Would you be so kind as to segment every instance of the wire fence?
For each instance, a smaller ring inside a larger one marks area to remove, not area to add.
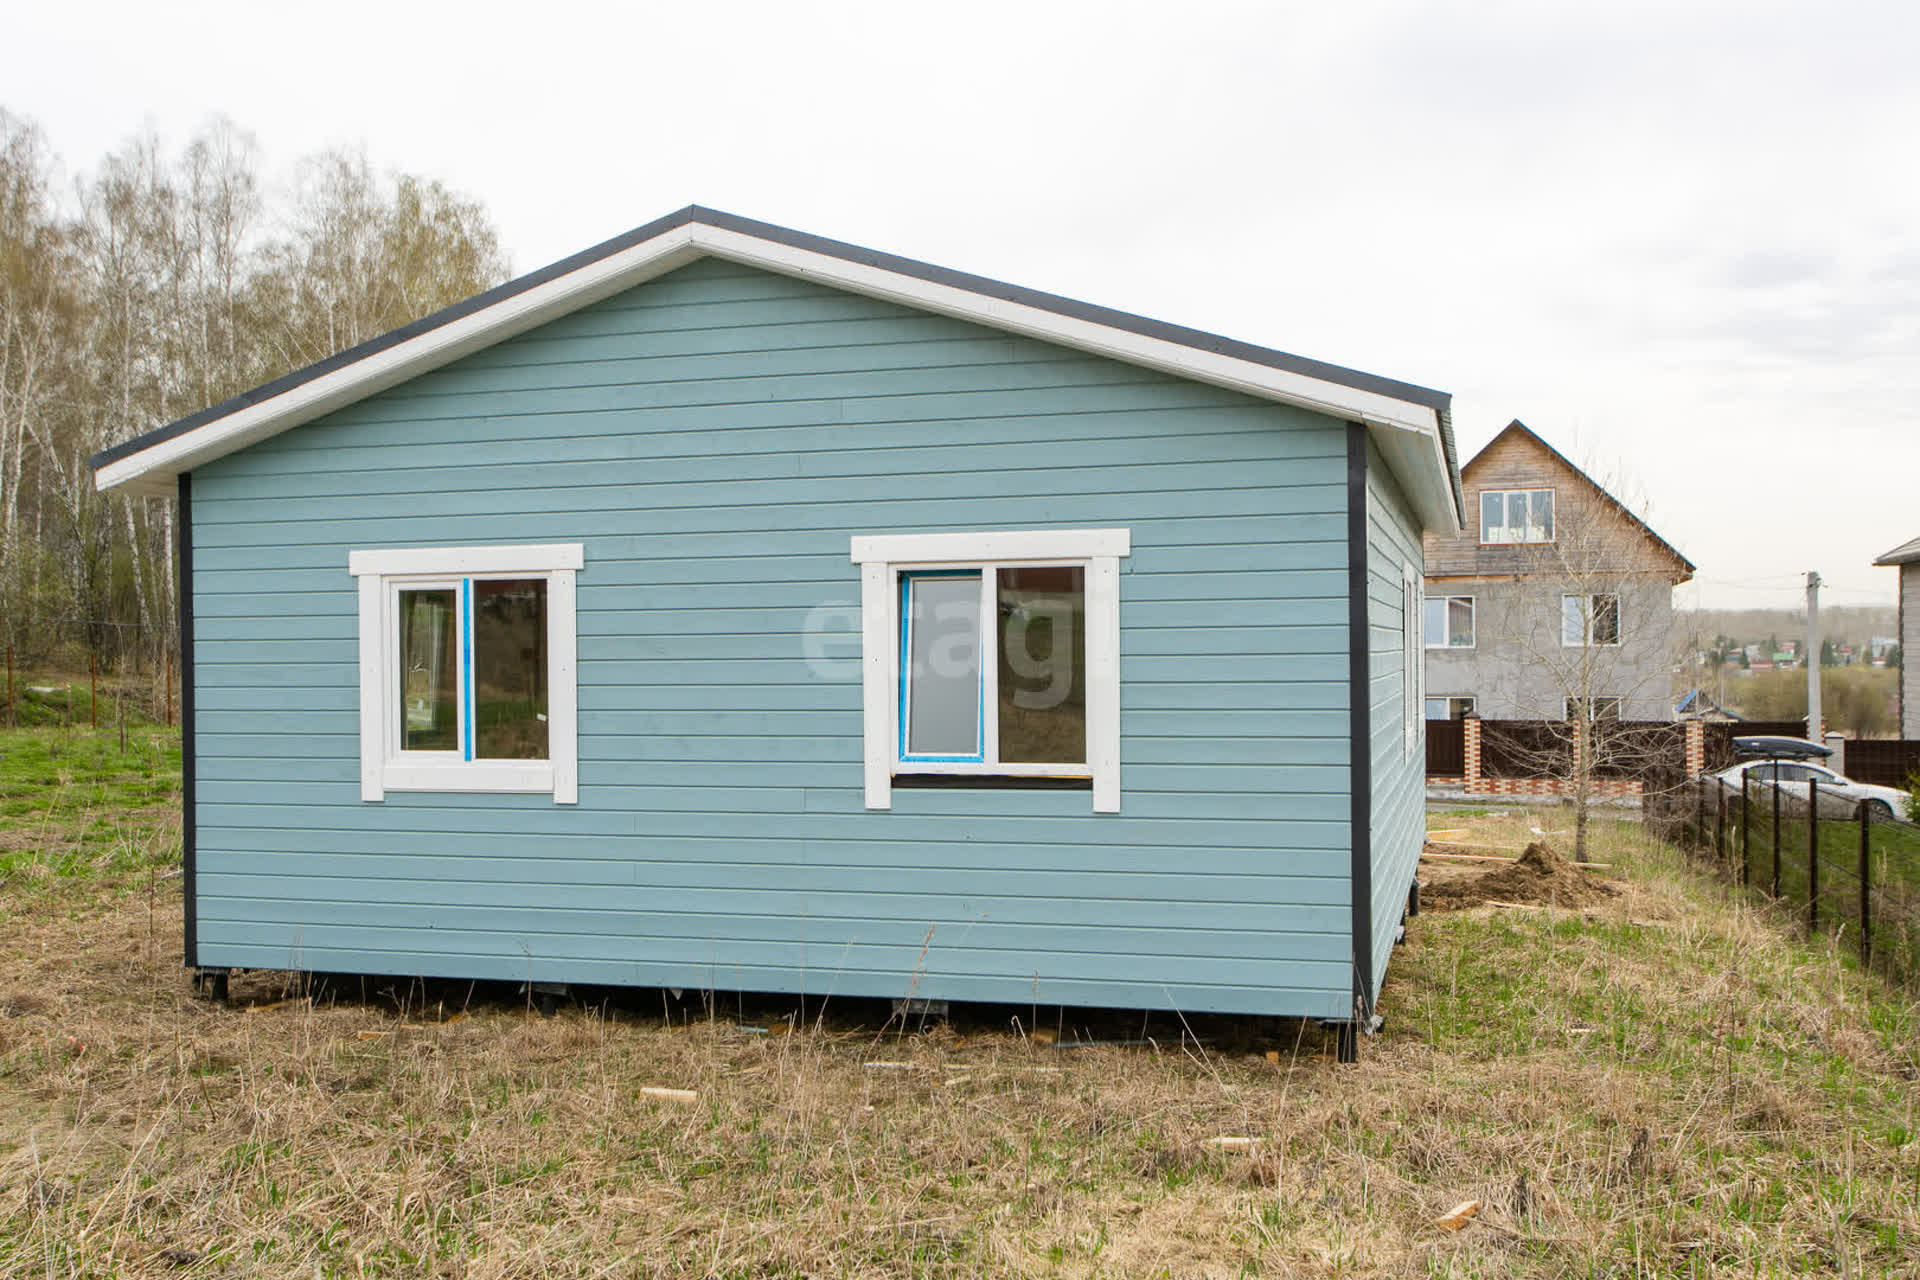
[[[9,728],[54,725],[96,728],[130,720],[174,725],[178,722],[181,675],[174,627],[111,620],[62,618],[57,620],[29,619],[31,640],[4,641],[4,702],[0,704],[0,723]]]
[[[1920,827],[1903,820],[1895,806],[1876,800],[1854,800],[1814,781],[1775,783],[1744,774],[1737,785],[1711,774],[1692,779],[1672,773],[1643,800],[1646,820],[1663,836],[1732,883],[1788,908],[1811,936],[1826,935],[1855,951],[1865,967],[1906,986],[1920,988]]]

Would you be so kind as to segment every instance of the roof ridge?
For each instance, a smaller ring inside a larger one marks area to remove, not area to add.
[[[96,470],[281,395],[677,229],[695,223],[1011,303],[1409,403],[1434,411],[1440,417],[1447,464],[1459,468],[1449,425],[1450,395],[1444,392],[1212,333],[895,255],[690,203],[679,209],[389,331],[102,450],[90,457],[89,466]]]

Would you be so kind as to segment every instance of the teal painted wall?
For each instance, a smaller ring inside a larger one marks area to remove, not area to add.
[[[194,481],[199,964],[865,995],[1051,1002],[1329,1016],[1348,1009],[1350,964],[1346,570],[1343,426],[1324,417],[770,274],[706,260],[198,470]],[[854,533],[1127,526],[1135,549],[1121,567],[1123,813],[1093,816],[1087,792],[896,791],[891,813],[863,810]],[[355,589],[346,561],[353,549],[579,540],[580,804],[557,807],[546,797],[390,793],[384,804],[358,800]],[[838,666],[809,663],[808,638]]]
[[[1377,449],[1369,441],[1367,457],[1370,724],[1372,775],[1372,990],[1377,998],[1416,870],[1425,830],[1425,714],[1415,718],[1416,737],[1409,747],[1405,727],[1403,627],[1410,621],[1403,616],[1402,566],[1413,565],[1416,584],[1424,583],[1424,562],[1420,523]]]

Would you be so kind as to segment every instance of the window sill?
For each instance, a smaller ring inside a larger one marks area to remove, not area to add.
[[[1031,776],[940,773],[898,773],[892,776],[892,786],[897,789],[1043,790],[1048,791],[1090,791],[1094,785],[1091,777]]]
[[[462,762],[455,763],[389,763],[380,771],[383,790],[406,792],[452,792],[526,794],[553,794],[556,790],[556,770],[551,762]]]

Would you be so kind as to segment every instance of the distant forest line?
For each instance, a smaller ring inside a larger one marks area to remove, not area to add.
[[[480,202],[417,174],[375,172],[364,150],[336,148],[303,158],[288,183],[268,180],[257,140],[235,123],[216,118],[175,150],[150,131],[138,133],[75,177],[32,122],[0,107],[0,639],[20,667],[151,668],[178,645],[173,501],[97,493],[87,461],[93,454],[493,286],[510,274],[492,220]]]

